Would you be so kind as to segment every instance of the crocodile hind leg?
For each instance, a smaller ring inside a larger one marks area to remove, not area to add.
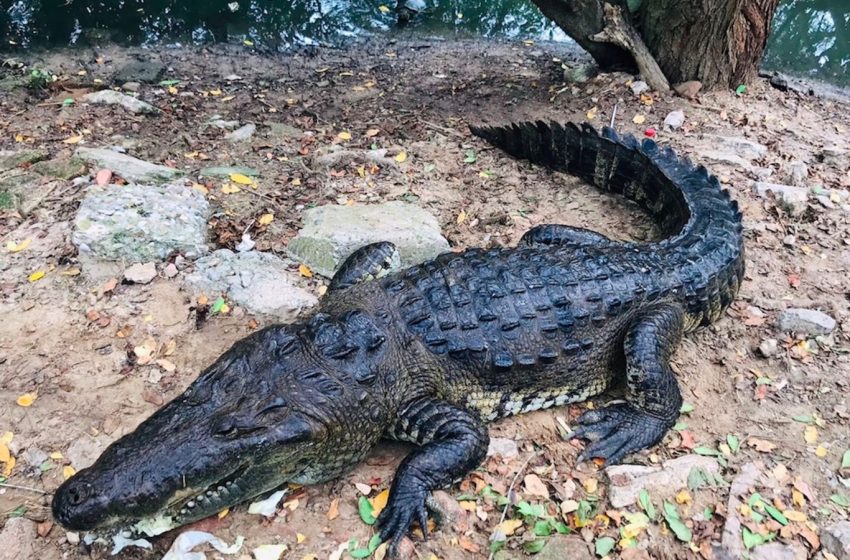
[[[347,288],[356,284],[385,276],[394,270],[400,268],[400,257],[396,246],[392,243],[384,241],[370,244],[360,248],[352,253],[339,268],[330,282],[329,289],[336,290]]]
[[[541,224],[527,231],[520,240],[520,244],[531,245],[559,245],[563,246],[580,245],[607,245],[614,242],[602,234],[587,229],[557,224]]]
[[[682,400],[678,385],[669,364],[669,358],[681,338],[684,322],[684,312],[680,306],[673,304],[659,304],[642,313],[630,327],[624,340],[627,372],[626,402],[610,405],[603,408],[585,412],[578,420],[579,424],[574,436],[587,439],[593,442],[581,453],[580,460],[596,457],[604,459],[607,464],[615,464],[628,454],[655,445],[675,423],[680,411]]]
[[[438,399],[426,398],[413,401],[402,409],[395,424],[386,434],[393,439],[413,443],[419,446],[404,459],[397,470],[390,491],[388,502],[378,519],[382,541],[391,540],[390,551],[393,556],[400,541],[414,521],[418,522],[427,538],[427,512],[431,491],[449,485],[452,481],[465,475],[478,466],[485,457],[489,442],[487,427],[475,413]]]

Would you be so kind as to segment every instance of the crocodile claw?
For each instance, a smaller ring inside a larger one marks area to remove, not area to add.
[[[428,508],[427,504],[430,494],[427,489],[413,489],[405,491],[400,488],[395,492],[391,493],[388,504],[378,517],[377,524],[379,528],[381,541],[390,543],[388,552],[391,558],[397,558],[399,544],[414,522],[418,522],[423,531],[423,535],[427,540],[428,534],[427,522],[428,516]]]
[[[583,461],[593,458],[603,458],[607,466],[617,464],[628,454],[642,450],[659,442],[672,424],[670,421],[653,416],[628,403],[618,403],[599,409],[586,411],[578,419],[579,424],[572,437],[586,439],[591,442],[580,455],[578,460]]]

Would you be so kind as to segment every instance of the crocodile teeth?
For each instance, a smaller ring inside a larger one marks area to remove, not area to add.
[[[190,509],[194,508],[196,504],[194,500],[187,502],[186,506]]]

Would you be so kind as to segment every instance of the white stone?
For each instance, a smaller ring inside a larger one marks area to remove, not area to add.
[[[623,508],[634,504],[643,489],[663,495],[671,495],[687,484],[688,477],[693,469],[701,469],[709,474],[719,475],[720,467],[715,458],[696,455],[686,455],[663,463],[661,467],[649,467],[637,465],[616,465],[604,469],[610,480],[609,498],[612,506],[616,508]]]
[[[157,275],[156,265],[153,262],[143,263],[139,263],[133,264],[124,271],[124,279],[131,283],[142,284],[149,284]]]
[[[644,81],[634,81],[630,87],[636,97],[650,90],[648,84]]]
[[[827,335],[834,331],[836,327],[836,320],[824,313],[816,310],[797,308],[790,308],[781,312],[778,320],[780,329],[784,332],[792,332],[810,335]]]
[[[682,127],[685,121],[685,115],[683,111],[679,110],[668,113],[664,121],[664,126],[669,129],[676,130]]]
[[[804,210],[806,206],[809,192],[807,188],[764,182],[754,182],[752,188],[754,193],[761,198],[768,198],[771,194],[787,209],[793,214],[798,214]]]
[[[137,114],[154,114],[159,111],[156,107],[137,98],[114,90],[104,90],[96,92],[90,93],[83,96],[83,100],[91,104],[102,105],[119,105],[131,112]]]
[[[518,456],[518,446],[514,440],[505,438],[490,438],[487,454],[488,457],[497,455],[502,457],[504,459],[509,459]]]
[[[247,124],[243,126],[226,135],[226,139],[230,141],[235,143],[240,142],[244,142],[252,138],[256,131],[256,125],[252,124]]]
[[[176,178],[183,174],[180,170],[150,163],[128,155],[119,153],[109,149],[80,147],[76,150],[75,157],[91,162],[95,162],[99,167],[111,170],[129,182],[134,183],[149,183],[164,182]]]

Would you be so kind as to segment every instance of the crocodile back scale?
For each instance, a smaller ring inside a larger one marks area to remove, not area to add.
[[[103,452],[94,465],[77,473],[58,489],[53,499],[53,516],[68,529],[155,534],[205,517],[288,483],[310,484],[337,477],[359,463],[382,436],[416,445],[396,470],[387,505],[378,519],[381,538],[391,541],[391,553],[414,521],[426,528],[431,491],[466,475],[482,461],[488,446],[487,422],[503,416],[584,400],[604,392],[619,378],[625,381],[625,399],[586,411],[578,418],[573,436],[588,442],[578,460],[597,457],[611,464],[659,442],[676,420],[683,400],[669,360],[683,334],[720,318],[737,293],[745,271],[740,211],[709,171],[650,141],[618,136],[613,130],[538,122],[472,128],[472,132],[517,157],[579,177],[601,189],[631,199],[653,218],[665,237],[656,243],[618,242],[591,230],[546,223],[527,231],[518,246],[444,254],[422,264],[394,272],[399,256],[392,243],[380,242],[359,248],[342,264],[315,312],[294,324],[271,326],[245,337],[208,367],[185,391]]]

